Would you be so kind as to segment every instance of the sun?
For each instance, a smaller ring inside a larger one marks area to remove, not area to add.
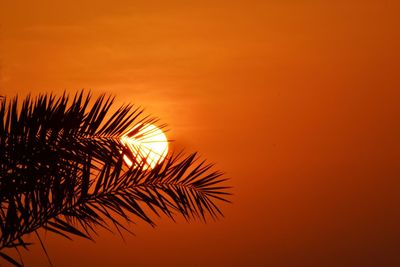
[[[126,146],[131,150],[133,154],[136,159],[135,165],[143,165],[144,170],[149,168],[152,169],[158,164],[162,162],[165,158],[168,152],[168,141],[166,136],[163,131],[159,128],[152,124],[146,124],[142,125],[137,125],[121,138],[122,144]],[[132,166],[133,162],[124,154],[124,161],[128,166]]]

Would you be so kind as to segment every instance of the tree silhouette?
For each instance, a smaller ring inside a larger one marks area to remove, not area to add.
[[[145,167],[146,160],[141,158],[121,143],[121,136],[133,136],[143,129],[143,125],[159,123],[157,119],[143,115],[143,110],[130,104],[119,107],[116,111],[110,114],[114,99],[103,95],[92,102],[91,95],[81,91],[72,98],[65,94],[59,97],[49,94],[40,95],[35,98],[29,96],[20,104],[18,98],[10,100],[0,99],[0,256],[16,266],[23,266],[22,263],[4,252],[5,248],[26,249],[32,244],[25,241],[25,234],[36,233],[47,256],[45,248],[37,231],[41,228],[70,239],[75,236],[93,239],[97,226],[110,230],[129,231],[123,223],[140,219],[154,226],[151,214],[164,214],[173,219],[177,215],[182,215],[186,220],[217,218],[222,214],[217,205],[217,201],[227,201],[226,196],[230,194],[220,171],[212,171],[212,165],[198,159],[197,154],[170,153],[164,161],[160,162],[152,169]],[[124,161],[124,154],[134,163],[130,168]]]

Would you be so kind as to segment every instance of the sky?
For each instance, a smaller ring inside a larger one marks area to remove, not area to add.
[[[340,1],[146,1],[4,1],[0,1],[0,94],[8,96],[67,91],[73,93],[83,88],[92,91],[95,96],[104,93],[115,95],[117,104],[136,103],[169,125],[168,137],[175,140],[174,146],[199,153],[226,173],[233,188],[232,205],[221,205],[226,217],[216,222],[200,223],[172,222],[166,218],[157,219],[156,229],[140,222],[132,227],[135,236],[126,235],[124,242],[119,236],[102,231],[95,243],[77,238],[71,241],[49,234],[44,239],[54,266],[255,266],[328,266],[400,266],[400,194],[400,105],[399,63],[400,59],[400,22],[398,1]],[[39,244],[23,255],[27,266],[45,266],[47,262]]]

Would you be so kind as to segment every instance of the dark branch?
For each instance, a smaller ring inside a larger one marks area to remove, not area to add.
[[[0,182],[0,248],[27,248],[30,244],[24,241],[24,236],[41,228],[68,238],[75,235],[91,239],[98,226],[111,230],[110,223],[119,231],[123,229],[128,231],[121,222],[140,219],[154,226],[151,214],[164,214],[173,219],[178,213],[188,220],[196,218],[206,221],[208,217],[215,219],[223,214],[217,205],[217,201],[227,201],[228,187],[223,185],[225,180],[220,172],[212,170],[212,165],[199,161],[195,153],[187,156],[172,153],[164,161],[160,162],[152,169],[147,169],[145,156],[137,156],[120,141],[124,135],[133,136],[142,130],[146,124],[157,123],[157,119],[142,115],[143,111],[130,105],[121,106],[116,112],[109,115],[114,99],[103,95],[98,98],[91,104],[91,96],[80,92],[71,99],[67,94],[57,98],[53,95],[41,95],[34,99],[28,96],[19,108],[18,99],[0,101]],[[1,257],[17,266],[19,262],[0,251]],[[130,168],[124,162],[124,154],[134,163]]]

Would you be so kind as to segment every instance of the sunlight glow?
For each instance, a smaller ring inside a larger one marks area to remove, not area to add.
[[[165,158],[167,154],[168,150],[168,141],[166,136],[162,130],[155,126],[151,124],[146,124],[143,126],[139,125],[135,127],[126,135],[121,138],[122,144],[126,146],[131,150],[133,154],[136,159],[136,163],[138,166],[144,164],[143,169],[153,169],[157,164],[162,162]],[[133,164],[132,160],[128,158],[128,156],[124,155],[125,162],[128,166],[132,166]],[[139,127],[142,127],[138,132],[131,136],[127,136],[133,131]]]

